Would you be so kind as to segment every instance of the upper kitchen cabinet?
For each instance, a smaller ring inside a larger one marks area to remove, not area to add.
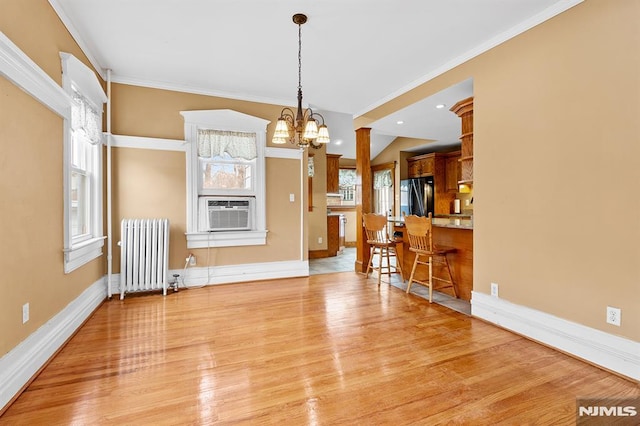
[[[434,154],[426,154],[413,157],[407,159],[408,173],[408,178],[416,178],[426,176],[433,176],[435,169],[435,161]]]
[[[332,194],[339,193],[339,160],[341,155],[330,154],[326,154],[326,163],[327,175],[326,192]]]
[[[473,184],[473,96],[456,103],[450,110],[461,118],[461,134],[460,138],[461,142],[460,172],[461,176],[458,184]]]
[[[448,153],[445,161],[445,188],[446,192],[457,193],[458,191],[458,182],[461,181],[461,166],[460,164],[461,152],[459,151]]]

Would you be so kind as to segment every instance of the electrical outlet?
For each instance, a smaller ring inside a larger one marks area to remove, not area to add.
[[[192,266],[196,266],[197,262],[196,257],[195,255],[190,254],[189,261],[189,265]]]
[[[289,200],[290,202],[294,202],[295,200],[295,195],[292,193],[290,193],[289,196]]]
[[[29,303],[25,303],[22,308],[22,322],[23,324],[29,321]]]
[[[613,325],[620,326],[621,324],[621,309],[607,306],[606,315],[606,322]]]
[[[318,237],[318,244],[322,244],[323,240],[323,239],[322,237]]]
[[[491,283],[491,296],[495,297],[499,297],[499,287],[497,283]]]

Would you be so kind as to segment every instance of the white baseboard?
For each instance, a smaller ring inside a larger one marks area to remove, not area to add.
[[[90,286],[81,294],[51,319],[0,359],[0,407],[7,405],[12,399],[32,378],[62,346],[105,299],[107,295],[105,278],[103,276]]]
[[[519,305],[479,292],[472,292],[471,309],[472,315],[540,342],[640,382],[640,343],[579,324],[539,311]]]
[[[262,280],[297,277],[304,277],[309,276],[309,266],[308,261],[280,261],[278,262],[271,262],[221,266],[199,267],[190,267],[186,269],[177,269],[169,270],[169,275],[172,280],[172,274],[180,274],[179,280],[180,287],[194,287],[198,287],[206,285],[211,285],[226,284]],[[120,274],[113,274],[111,281],[111,289],[113,294],[120,292],[119,287]]]

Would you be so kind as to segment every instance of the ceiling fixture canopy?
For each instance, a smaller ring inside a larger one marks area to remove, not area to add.
[[[284,107],[277,122],[272,142],[275,144],[283,144],[289,142],[303,148],[310,146],[317,149],[330,142],[328,129],[324,122],[323,116],[313,112],[311,108],[302,109],[302,102],[301,69],[301,27],[307,20],[307,16],[303,14],[295,14],[293,17],[293,22],[298,25],[298,81],[297,110],[295,114],[291,108]]]

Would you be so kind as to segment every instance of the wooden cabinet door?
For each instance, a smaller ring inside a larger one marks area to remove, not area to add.
[[[420,160],[414,160],[408,159],[408,177],[411,178],[415,178],[420,177],[421,173],[421,165]]]
[[[416,178],[426,176],[430,176],[434,175],[435,171],[435,158],[433,154],[426,154],[428,155],[414,157],[407,159],[408,165],[408,178]]]
[[[421,175],[423,176],[427,176],[434,175],[435,167],[435,161],[434,157],[429,157],[421,160]]]
[[[339,215],[328,215],[327,218],[327,246],[328,256],[331,257],[336,256],[339,249],[340,228]]]
[[[460,172],[459,161],[460,155],[447,158],[445,166],[445,171],[446,175],[445,180],[445,190],[448,192],[452,192],[456,193],[458,190],[458,181],[462,179],[460,179]]]
[[[329,193],[339,193],[339,159],[341,155],[326,154],[326,177],[327,175],[326,192]]]

